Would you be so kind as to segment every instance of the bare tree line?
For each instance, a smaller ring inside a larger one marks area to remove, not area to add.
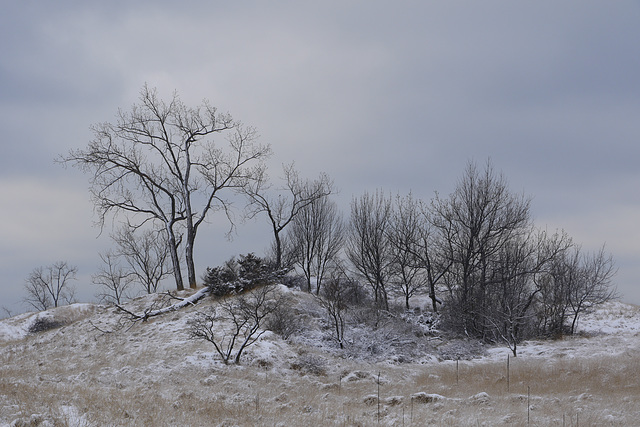
[[[430,201],[416,200],[412,194],[392,196],[380,190],[354,197],[346,220],[331,197],[336,191],[332,180],[323,173],[316,179],[303,179],[292,164],[283,166],[282,186],[275,185],[267,175],[265,161],[271,154],[270,146],[258,144],[256,131],[219,112],[206,101],[194,109],[184,105],[176,93],[167,103],[159,98],[156,90],[143,86],[138,104],[118,113],[116,122],[93,125],[94,138],[85,149],[73,150],[59,160],[87,172],[100,226],[104,228],[107,218],[121,219],[122,227],[111,234],[116,249],[100,255],[104,265],[93,277],[105,301],[119,304],[135,282],[143,292],[153,293],[170,274],[177,290],[184,290],[184,271],[190,288],[197,287],[194,247],[200,226],[216,211],[224,213],[232,230],[237,222],[233,202],[239,194],[246,198],[245,219],[264,215],[273,234],[272,268],[300,272],[306,290],[329,299],[344,295],[336,286],[358,282],[368,289],[377,310],[389,310],[391,301],[401,297],[403,307],[409,310],[416,295],[423,294],[430,298],[432,312],[440,311],[451,327],[471,337],[492,341],[505,341],[516,353],[517,343],[526,336],[574,333],[581,313],[616,296],[611,284],[615,269],[613,259],[603,250],[587,254],[563,232],[550,233],[536,228],[531,218],[529,197],[511,192],[505,177],[495,172],[490,162],[482,169],[471,161],[450,196],[435,195]],[[56,293],[55,265],[35,270],[26,282],[30,303],[39,309],[70,299],[65,286]],[[75,276],[75,268],[64,265],[68,276],[64,283]],[[345,308],[339,304],[327,304],[331,307]]]
[[[345,223],[336,209],[325,209],[333,203],[326,197],[315,200],[296,217],[286,235],[291,265],[301,270],[305,278],[307,291],[311,291],[311,276],[316,280],[315,294],[322,294],[323,277],[339,271],[367,286],[376,309],[388,310],[391,297],[401,298],[405,309],[409,309],[411,299],[418,294],[428,294],[433,312],[443,305],[442,315],[450,327],[468,336],[491,342],[504,342],[516,355],[518,342],[533,336],[552,336],[575,333],[578,318],[594,306],[610,300],[617,295],[611,281],[616,272],[613,258],[602,248],[594,253],[586,253],[563,230],[551,233],[535,227],[531,218],[529,198],[509,191],[506,179],[495,171],[489,161],[483,170],[471,161],[451,196],[443,197],[437,194],[428,202],[417,200],[411,195],[393,197],[382,192],[366,193],[352,200],[349,220]],[[341,296],[334,288],[340,281],[332,280],[323,296],[330,299]],[[327,305],[337,329],[341,323],[335,318],[335,303]],[[323,258],[323,270],[308,263],[315,257]],[[317,241],[331,242],[329,250],[321,248]],[[330,239],[334,230],[338,230],[341,237]]]

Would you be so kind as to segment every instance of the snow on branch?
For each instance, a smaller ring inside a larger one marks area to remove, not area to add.
[[[141,314],[137,314],[130,311],[119,305],[115,305],[118,309],[130,315],[134,321],[140,320],[145,321],[149,318],[178,310],[188,305],[193,305],[201,299],[208,295],[209,291],[209,287],[204,287],[192,295],[186,298],[182,298],[171,295],[170,296],[179,300],[177,303],[160,309],[155,310],[147,309]]]

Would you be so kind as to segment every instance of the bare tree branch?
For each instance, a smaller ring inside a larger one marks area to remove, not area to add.
[[[273,229],[276,253],[275,265],[277,269],[282,268],[282,261],[283,249],[281,233],[298,215],[301,211],[314,202],[328,196],[334,192],[333,183],[326,174],[322,173],[316,180],[302,180],[292,164],[283,165],[284,179],[284,187],[279,189],[276,197],[266,194],[272,189],[264,170],[257,174],[255,179],[242,188],[244,193],[249,198],[249,203],[245,216],[249,218],[253,218],[260,213],[265,212]]]

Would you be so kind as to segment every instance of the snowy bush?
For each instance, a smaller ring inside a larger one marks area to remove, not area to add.
[[[203,278],[204,285],[208,287],[211,295],[218,296],[228,295],[234,292],[236,287],[235,283],[238,279],[238,271],[237,263],[233,257],[222,266],[207,268]]]
[[[280,282],[288,288],[293,289],[297,289],[301,290],[305,289],[305,284],[306,280],[303,276],[296,274],[286,274],[281,278]]]
[[[284,275],[284,272],[275,269],[261,258],[251,253],[245,255],[240,255],[239,259],[232,258],[224,263],[224,265],[207,269],[203,277],[203,283],[210,289],[210,294],[218,297],[228,295],[239,293],[264,285],[273,284]]]
[[[423,335],[427,335],[437,333],[441,318],[438,313],[430,312],[406,311],[399,318],[412,325],[417,329],[421,331]]]

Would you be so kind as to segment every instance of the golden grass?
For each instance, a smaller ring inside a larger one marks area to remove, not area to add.
[[[500,361],[476,361],[446,362],[411,365],[373,364],[339,359],[310,348],[293,346],[272,365],[252,364],[249,356],[243,366],[224,366],[210,359],[211,348],[205,342],[161,340],[168,317],[163,322],[156,320],[108,334],[100,333],[87,322],[81,322],[59,329],[0,344],[0,424],[19,419],[27,420],[32,414],[46,414],[55,426],[366,426],[487,426],[504,425],[527,426],[637,426],[640,415],[640,354],[633,352],[608,356],[522,357],[510,358],[508,380],[506,357]],[[294,358],[302,354],[315,356],[326,361],[323,376],[295,367]],[[443,399],[414,399],[416,393],[439,394]],[[70,416],[68,408],[74,408],[82,417]],[[196,361],[185,362],[187,356],[195,357]]]
[[[196,368],[191,379],[169,374],[167,380],[137,385],[123,380],[106,386],[100,384],[100,378],[89,375],[89,381],[75,383],[62,378],[61,371],[50,373],[47,378],[31,378],[25,367],[3,368],[0,383],[0,394],[9,403],[18,405],[20,414],[27,415],[49,412],[59,425],[69,425],[61,406],[72,406],[85,415],[85,425],[169,426],[174,425],[245,425],[268,426],[322,425],[366,426],[378,424],[377,386],[377,368],[380,373],[380,425],[527,425],[527,411],[530,425],[563,425],[575,425],[578,421],[582,426],[633,425],[638,416],[640,357],[619,356],[603,359],[511,360],[510,391],[506,389],[506,363],[461,363],[457,385],[454,363],[446,363],[417,367],[363,367],[346,363],[343,370],[351,372],[358,370],[366,375],[356,381],[340,380],[340,374],[319,377],[288,371],[277,372],[251,367],[224,367],[209,371]],[[447,399],[428,403],[413,401],[411,397],[416,392],[438,393]],[[487,393],[488,397],[471,398],[481,392]],[[373,404],[367,403],[366,396],[375,396]],[[203,377],[219,379],[206,383]]]

